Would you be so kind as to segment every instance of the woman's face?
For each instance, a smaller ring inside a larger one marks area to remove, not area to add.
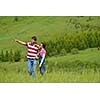
[[[42,43],[40,47],[43,48]]]

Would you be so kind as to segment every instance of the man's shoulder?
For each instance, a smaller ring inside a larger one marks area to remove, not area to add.
[[[31,42],[26,42],[26,46],[32,45],[31,44]]]
[[[27,44],[31,44],[31,42],[26,42]]]

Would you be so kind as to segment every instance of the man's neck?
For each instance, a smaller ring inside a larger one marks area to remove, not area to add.
[[[34,45],[36,43],[32,43],[31,41],[31,45]]]
[[[31,42],[32,45],[37,44],[36,42],[33,43]]]

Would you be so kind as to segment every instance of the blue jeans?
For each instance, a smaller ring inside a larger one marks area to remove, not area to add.
[[[31,76],[32,74],[32,78],[35,78],[36,72],[37,60],[32,58],[33,59],[28,58],[28,71]]]
[[[45,64],[45,60],[44,60],[40,68],[40,73],[43,75],[45,75],[46,69]],[[41,63],[42,57],[39,57],[39,65]]]
[[[44,63],[43,63],[40,68],[40,73],[43,75],[45,75],[46,70],[45,65]]]

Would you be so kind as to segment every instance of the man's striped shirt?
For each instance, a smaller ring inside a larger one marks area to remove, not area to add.
[[[39,45],[37,44],[33,44],[33,46],[31,42],[27,42],[26,45],[28,49],[27,58],[36,58],[37,54],[39,50]]]

